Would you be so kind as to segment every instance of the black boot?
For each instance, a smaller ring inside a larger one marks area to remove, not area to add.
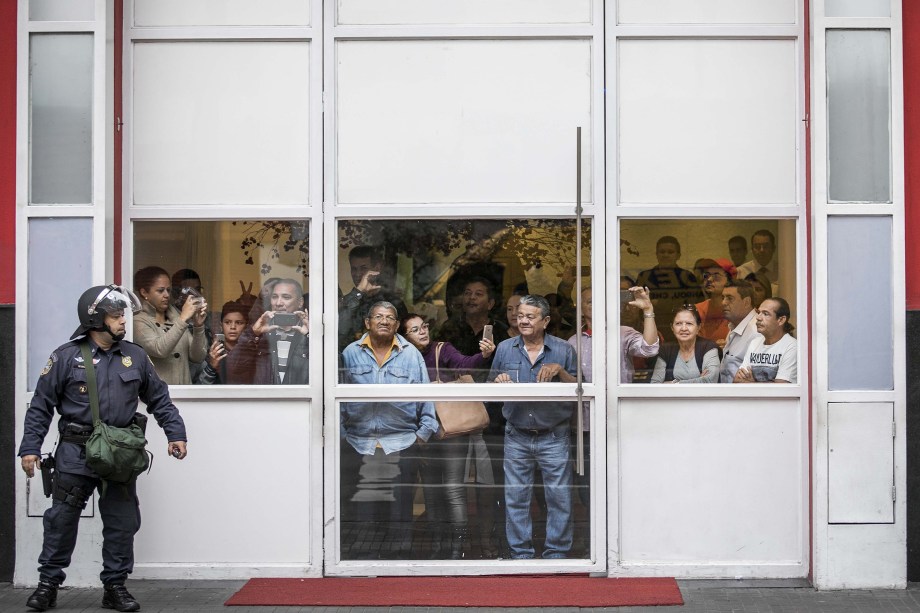
[[[442,523],[438,523],[430,528],[431,540],[431,548],[429,554],[428,559],[432,560],[441,559],[446,559],[448,555],[448,548],[447,544],[448,534]]]
[[[36,589],[32,594],[27,601],[27,606],[38,611],[43,611],[56,606],[56,602],[58,586],[48,582],[40,581]]]
[[[107,608],[114,609],[121,612],[132,612],[140,610],[140,605],[128,591],[123,584],[109,584],[104,587],[104,595],[102,601],[102,607]]]
[[[455,560],[459,560],[464,559],[465,555],[464,549],[466,544],[469,539],[468,527],[453,526],[451,530],[451,542],[450,559]]]

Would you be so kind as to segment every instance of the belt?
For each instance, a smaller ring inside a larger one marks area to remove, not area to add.
[[[513,428],[518,431],[532,436],[537,436],[547,434],[553,432],[555,428],[538,429],[526,428],[522,428],[512,425]]]
[[[73,443],[80,445],[85,445],[91,435],[91,431],[90,433],[81,434],[77,434],[69,433],[62,434],[62,441],[66,442]]]

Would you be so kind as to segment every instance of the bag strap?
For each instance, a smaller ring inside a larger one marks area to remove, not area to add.
[[[439,383],[441,382],[440,378],[439,369],[439,355],[444,344],[444,342],[438,342],[436,346],[436,382]]]
[[[99,405],[94,363],[88,341],[83,341],[80,345],[82,357],[83,357],[87,380],[87,386],[94,426],[100,421]]]

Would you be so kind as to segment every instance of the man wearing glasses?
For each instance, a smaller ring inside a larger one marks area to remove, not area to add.
[[[572,510],[573,474],[570,458],[570,420],[576,407],[576,402],[509,401],[504,403],[503,414],[507,421],[504,440],[504,465],[507,539],[513,559],[530,559],[535,557],[531,509],[536,467],[542,472],[547,510],[545,543],[542,553],[543,559],[566,558],[572,548],[573,538]],[[575,382],[577,369],[575,349],[564,341],[545,332],[550,320],[550,305],[542,296],[529,295],[521,298],[518,313],[519,336],[503,341],[497,348],[489,379],[498,383],[528,382]]]
[[[343,520],[364,523],[369,530],[380,529],[384,532],[380,557],[406,559],[411,557],[411,536],[414,489],[418,470],[418,453],[406,451],[419,442],[425,443],[439,430],[433,403],[429,401],[372,401],[341,403],[341,431],[344,436],[341,446],[341,483]],[[360,339],[348,345],[342,355],[342,382],[356,384],[385,383],[405,384],[430,383],[423,355],[408,341],[398,334],[397,308],[389,302],[381,301],[372,305],[364,321],[366,332]],[[362,477],[371,480],[361,484]],[[361,501],[355,496],[360,492]]]

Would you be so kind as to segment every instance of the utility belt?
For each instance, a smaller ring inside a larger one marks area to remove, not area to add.
[[[60,431],[62,441],[81,445],[85,445],[93,431],[93,426],[70,422],[64,424]]]

